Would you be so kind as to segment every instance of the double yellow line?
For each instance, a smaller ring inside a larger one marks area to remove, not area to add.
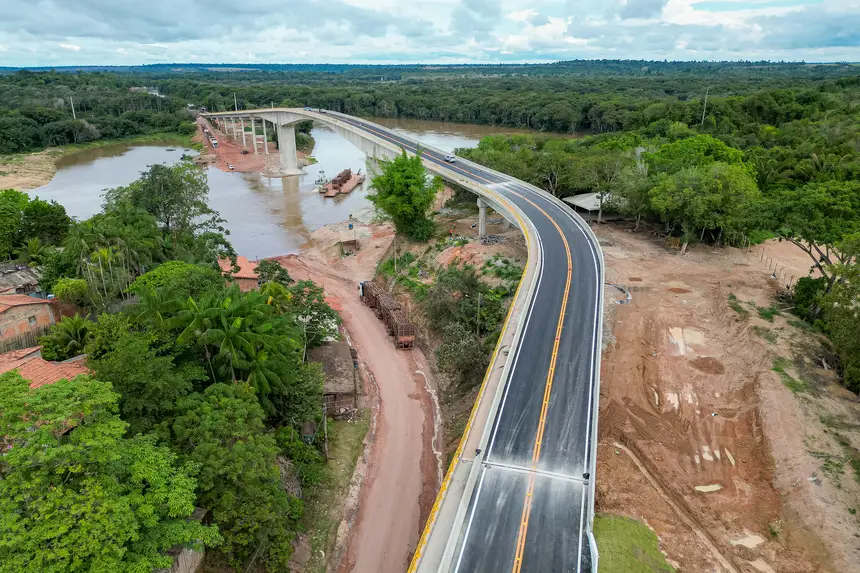
[[[567,273],[563,298],[557,325],[549,369],[547,375],[538,427],[533,448],[532,470],[529,474],[529,480],[519,527],[512,573],[517,573],[521,571],[534,492],[538,467],[556,366],[560,341],[572,279],[572,258],[569,244],[560,226],[545,210],[532,201],[516,191],[509,191],[530,204],[539,211],[551,222],[558,232],[564,245],[567,262]],[[438,495],[408,571],[415,572],[424,545],[438,509],[439,498],[446,490],[457,460],[462,452],[462,448],[484,391],[484,387],[489,376],[488,369],[469,419],[463,436],[454,457],[454,463],[450,466]],[[371,132],[399,146],[405,145],[392,139],[388,135],[362,123],[345,121],[349,124]],[[456,164],[446,164],[446,168],[457,171],[470,178],[478,179],[486,184],[492,183],[488,179],[459,168]],[[502,337],[501,335],[490,364],[494,363]],[[529,236],[524,223],[521,227],[528,242]],[[513,307],[512,303],[505,322],[506,327]],[[497,194],[492,192],[502,203],[506,202]],[[513,300],[518,296],[519,286]],[[417,150],[410,149],[414,154]]]

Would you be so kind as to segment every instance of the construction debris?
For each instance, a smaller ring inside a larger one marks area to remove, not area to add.
[[[502,244],[506,241],[504,236],[488,234],[480,237],[480,243],[483,245],[497,245]]]

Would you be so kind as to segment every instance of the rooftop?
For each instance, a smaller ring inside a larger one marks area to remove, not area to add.
[[[49,304],[51,301],[26,295],[14,294],[5,294],[0,296],[0,313],[4,312],[10,308],[18,306],[41,304]]]
[[[325,376],[324,387],[324,394],[356,394],[353,361],[349,344],[342,341],[324,342],[321,346],[309,350],[311,361],[322,363]]]
[[[258,276],[256,272],[257,262],[255,261],[249,261],[245,256],[237,256],[237,264],[239,267],[239,271],[235,273],[232,273],[233,279],[258,279]],[[231,273],[232,263],[229,259],[219,259],[219,265],[222,271],[226,273]]]
[[[31,382],[29,387],[36,388],[50,384],[62,379],[70,379],[81,374],[88,374],[89,370],[83,365],[85,356],[79,356],[63,362],[49,362],[40,357],[40,346],[28,348],[0,354],[0,374],[16,369],[20,375]]]

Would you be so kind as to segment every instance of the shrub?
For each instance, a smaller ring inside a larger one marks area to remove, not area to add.
[[[64,278],[60,278],[54,286],[54,293],[56,297],[62,301],[78,307],[88,307],[90,302],[88,285],[84,279]]]

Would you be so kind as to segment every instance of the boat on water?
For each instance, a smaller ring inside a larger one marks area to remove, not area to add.
[[[365,176],[359,172],[353,173],[351,169],[345,169],[334,178],[323,186],[324,197],[333,197],[339,194],[347,194],[351,192],[365,180]]]

